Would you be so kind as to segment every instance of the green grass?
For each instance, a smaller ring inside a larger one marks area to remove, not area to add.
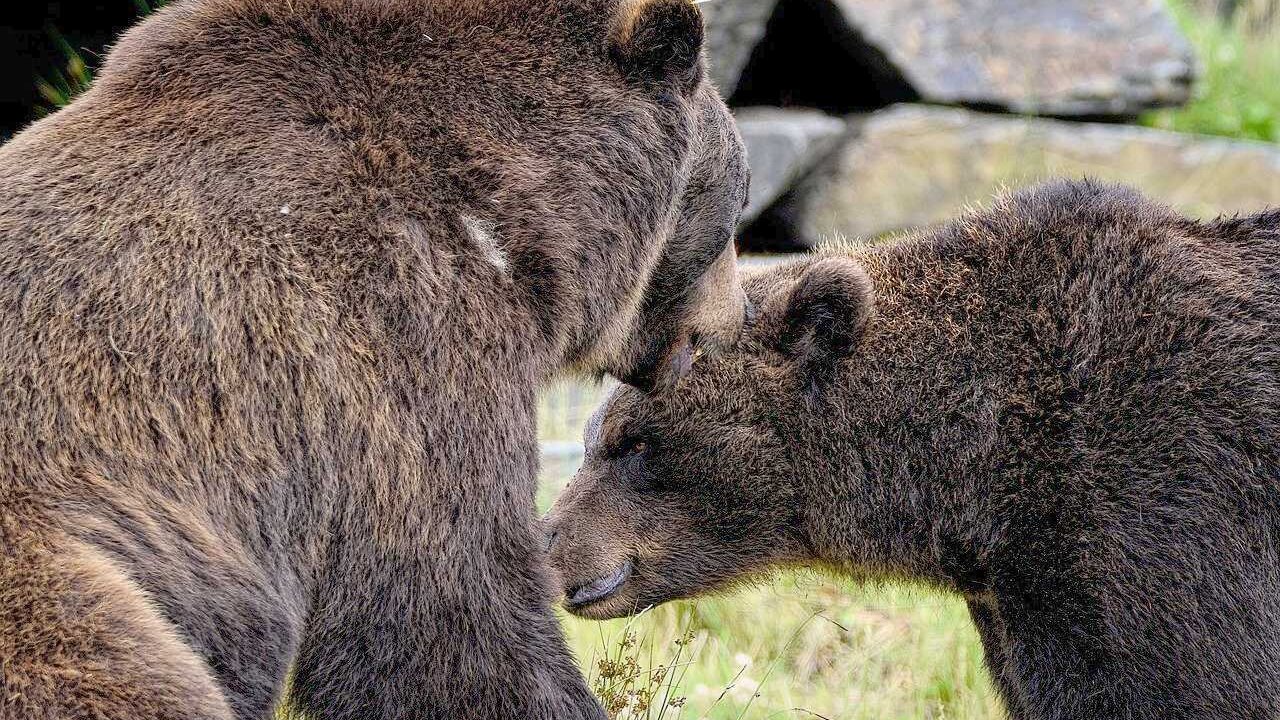
[[[823,718],[846,720],[943,719],[972,720],[1004,717],[982,664],[981,648],[962,601],[924,589],[897,585],[863,586],[811,573],[787,574],[727,596],[662,606],[635,619],[600,623],[564,616],[566,632],[583,669],[616,718],[631,720],[734,720],[776,718]],[[543,441],[572,442],[580,439],[581,424],[609,388],[565,384],[544,394],[540,409]],[[544,511],[574,469],[572,461],[547,463],[539,504]]]
[[[55,69],[49,77],[37,78],[36,85],[40,95],[48,105],[50,110],[67,105],[77,96],[89,88],[92,82],[93,76],[82,56],[57,29],[49,28],[48,33],[50,39],[59,49],[65,60],[62,68]]]
[[[68,104],[78,96],[89,89],[94,79],[93,73],[81,52],[68,41],[57,28],[50,27],[47,31],[51,42],[58,48],[63,58],[63,65],[53,71],[50,75],[36,78],[35,82],[37,89],[47,106],[39,110],[43,112],[51,112]],[[131,0],[139,18],[143,18],[163,6],[169,0]],[[130,0],[115,0],[122,3]]]
[[[1277,0],[1245,0],[1233,18],[1223,18],[1187,0],[1169,0],[1170,8],[1195,48],[1201,63],[1203,76],[1195,98],[1186,107],[1152,112],[1141,117],[1142,124],[1164,129],[1274,142],[1280,141],[1280,10],[1267,17],[1267,7],[1274,8]]]
[[[981,661],[981,647],[960,600],[904,586],[857,587],[810,575],[782,577],[770,583],[719,598],[669,604],[630,621],[593,622],[566,617],[565,626],[572,646],[589,678],[600,676],[600,658],[617,658],[619,639],[634,637],[633,644],[621,651],[637,661],[641,677],[655,668],[662,668],[661,696],[681,700],[680,708],[667,708],[665,718],[730,720],[779,717],[882,720],[931,718],[972,719],[1004,717]],[[658,718],[651,703],[649,712],[617,713],[615,718]]]

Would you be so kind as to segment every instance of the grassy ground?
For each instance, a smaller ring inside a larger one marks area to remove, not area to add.
[[[660,692],[647,711],[617,713],[617,717],[715,719],[805,717],[878,720],[933,718],[975,719],[1004,717],[981,663],[981,650],[962,603],[921,590],[902,587],[862,588],[840,585],[822,577],[786,577],[721,598],[663,606],[633,620],[596,623],[570,618],[565,623],[573,647],[599,694],[609,700],[621,697],[625,708],[626,694],[608,690],[619,685],[609,674],[609,660],[617,659],[622,639],[634,636],[634,643],[622,651],[638,660],[638,686],[655,685]],[[663,676],[651,683],[647,674],[675,666],[674,682]],[[607,683],[599,682],[603,666]]]
[[[980,645],[961,601],[922,589],[898,586],[862,587],[811,574],[782,576],[724,597],[660,607],[632,621],[592,622],[565,616],[565,628],[583,668],[619,718],[736,720],[740,718],[828,718],[832,720],[943,718],[961,720],[1004,717],[982,665]],[[543,439],[556,444],[578,441],[582,422],[606,390],[568,384],[546,394],[541,410]],[[544,509],[573,471],[573,459],[547,462],[541,503]]]
[[[1208,3],[1191,0],[1169,0],[1169,5],[1186,35],[1195,47],[1202,66],[1203,76],[1195,99],[1185,107],[1149,113],[1141,119],[1144,124],[1165,129],[1276,142],[1280,140],[1280,0],[1239,0],[1234,16],[1225,18],[1209,9]]]

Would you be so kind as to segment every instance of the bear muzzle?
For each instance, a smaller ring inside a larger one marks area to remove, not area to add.
[[[614,595],[624,586],[631,575],[633,567],[633,562],[629,559],[610,574],[569,589],[566,593],[566,607],[571,611],[575,611],[589,605],[606,600]]]

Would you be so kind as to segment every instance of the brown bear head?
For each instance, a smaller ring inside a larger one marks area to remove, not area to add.
[[[739,335],[745,315],[745,299],[737,272],[734,234],[740,213],[747,203],[749,176],[743,145],[729,112],[707,79],[702,49],[704,31],[700,12],[691,0],[623,0],[609,42],[609,54],[630,81],[651,92],[656,88],[660,102],[671,102],[674,95],[686,95],[692,116],[689,150],[683,167],[684,187],[678,192],[668,236],[631,318],[616,346],[606,347],[604,368],[631,386],[649,389],[687,373],[694,346],[709,347],[732,343]]]
[[[585,433],[585,462],[548,516],[549,550],[563,583],[567,607],[576,614],[599,619],[629,614],[659,603],[711,591],[779,565],[813,560],[800,526],[801,498],[793,480],[799,449],[792,422],[802,413],[823,412],[815,386],[836,380],[837,361],[857,345],[872,310],[872,283],[859,263],[842,257],[801,262],[753,277],[747,287],[755,311],[742,340],[733,350],[697,357],[692,370],[673,385],[648,392],[621,386],[592,418]]]

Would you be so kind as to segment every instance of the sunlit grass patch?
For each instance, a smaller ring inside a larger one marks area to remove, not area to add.
[[[1151,126],[1171,130],[1267,141],[1280,141],[1280,12],[1275,9],[1276,0],[1242,0],[1232,17],[1224,17],[1188,0],[1169,0],[1170,8],[1197,52],[1203,75],[1195,97],[1186,107],[1156,111],[1143,116],[1142,122]]]
[[[620,655],[635,659],[637,678],[656,668],[679,669],[662,677],[664,697],[682,698],[678,706],[667,706],[664,715],[616,713],[618,720],[666,718],[721,720],[786,717],[865,720],[936,718],[971,719],[1004,717],[982,665],[981,648],[962,601],[917,588],[897,586],[850,587],[804,573],[719,598],[672,604],[654,609],[637,618],[603,623],[565,618],[570,642],[589,676],[596,677],[600,657],[618,657],[618,642],[628,643]]]

